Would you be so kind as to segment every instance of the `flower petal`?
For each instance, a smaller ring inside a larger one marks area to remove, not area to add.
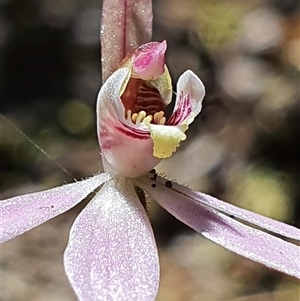
[[[200,113],[202,106],[202,101],[205,95],[205,88],[202,82],[191,70],[188,70],[182,74],[178,80],[177,85],[177,95],[173,114],[172,114],[167,123],[169,125],[177,125],[182,123],[189,124],[193,121],[196,116]]]
[[[124,107],[120,99],[120,91],[124,82],[130,73],[127,67],[118,70],[112,74],[102,87],[99,93],[97,103],[97,126],[99,142],[104,160],[105,169],[113,173],[117,173],[127,177],[135,177],[145,173],[157,165],[160,160],[153,156],[153,143],[146,128],[144,131],[130,127],[121,121],[125,117]],[[141,162],[144,164],[139,164]]]
[[[166,40],[162,42],[151,42],[140,46],[133,50],[120,64],[119,68],[126,67],[130,69],[130,78],[127,79],[122,88],[120,95],[122,95],[122,101],[127,111],[130,110],[134,113],[138,113],[142,110],[152,114],[156,111],[164,110],[166,105],[170,103],[172,99],[172,81],[167,67],[165,64],[165,53],[167,46]]]
[[[110,178],[109,174],[104,173],[102,174],[98,174],[88,179],[74,183],[68,184],[55,188],[39,192],[27,194],[7,199],[0,202],[1,228],[0,234],[1,232],[0,242],[3,243],[29,230],[54,217],[72,208],[99,186]]]
[[[164,73],[165,59],[165,52],[167,47],[166,40],[160,43],[156,42],[151,42],[143,45],[134,51],[135,55],[132,64],[132,73],[133,77],[138,78],[145,80],[149,80],[158,78]]]
[[[108,300],[121,301],[153,301],[157,292],[159,280],[159,267],[157,250],[151,226],[146,213],[135,193],[132,183],[122,178],[108,181],[76,219],[71,229],[69,242],[64,256],[66,272],[75,291],[80,301]]]
[[[181,75],[177,84],[177,96],[173,114],[171,116],[167,122],[167,126],[157,124],[153,124],[145,120],[145,124],[149,129],[154,146],[153,147],[153,155],[156,157],[161,159],[170,157],[182,141],[186,139],[185,131],[188,129],[188,126],[200,112],[202,107],[202,103],[205,93],[205,89],[203,84],[201,81],[192,71],[188,70]]]
[[[251,228],[232,218],[221,213],[210,207],[199,202],[199,199],[195,200],[190,195],[178,190],[179,184],[167,182],[159,177],[158,182],[154,183],[151,179],[144,177],[136,181],[137,185],[143,189],[148,193],[164,208],[181,221],[185,223],[206,237],[228,249],[238,254],[250,259],[261,263],[269,267],[296,277],[300,279],[300,248],[293,244],[259,230]],[[161,184],[163,180],[165,184]]]
[[[194,191],[188,188],[173,182],[172,184],[172,188],[179,193],[188,196],[189,198],[213,208],[226,214],[242,220],[272,232],[286,237],[291,239],[300,240],[300,229],[295,227],[261,215],[250,211],[245,209],[240,208],[233,205],[220,200],[204,193]],[[164,184],[166,180],[158,176],[157,181]]]
[[[101,27],[101,39],[102,61],[102,66],[103,82],[105,82],[112,72],[116,70],[121,61],[125,58],[126,54],[138,46],[148,42],[151,40],[152,30],[152,0],[122,0],[105,0],[103,4]]]
[[[180,142],[186,139],[185,131],[187,130],[188,126],[187,124],[182,125],[178,126],[171,126],[152,124],[146,120],[145,123],[149,130],[153,141],[153,155],[159,159],[168,158],[175,152],[177,148],[180,144]]]

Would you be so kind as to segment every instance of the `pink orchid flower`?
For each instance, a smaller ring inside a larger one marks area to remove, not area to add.
[[[74,290],[80,300],[154,300],[157,292],[159,280],[159,266],[157,250],[151,226],[145,210],[135,193],[135,187],[140,187],[162,206],[177,218],[211,240],[239,254],[282,272],[300,278],[300,250],[298,246],[237,221],[236,218],[289,238],[300,239],[300,230],[296,228],[231,205],[199,192],[195,192],[178,184],[159,177],[154,171],[147,173],[163,158],[171,156],[181,140],[185,139],[184,133],[188,125],[199,112],[204,94],[203,83],[190,71],[186,71],[179,79],[177,85],[177,96],[174,112],[167,121],[163,115],[163,110],[170,99],[171,89],[169,73],[164,63],[164,54],[166,42],[146,44],[136,49],[107,80],[100,90],[97,103],[98,133],[106,172],[85,180],[44,191],[11,198],[1,202],[1,243],[9,240],[73,207],[89,194],[104,184],[96,195],[77,217],[70,232],[69,242],[64,255],[65,269]]]
[[[171,81],[164,57],[167,42],[158,43],[152,42],[141,46],[132,51],[121,63],[118,69],[107,78],[99,93],[97,103],[97,129],[105,171],[87,179],[48,190],[15,197],[1,201],[1,243],[5,242],[70,209],[95,190],[100,189],[93,198],[77,217],[71,229],[69,240],[64,256],[65,269],[71,284],[79,300],[84,301],[109,300],[153,301],[157,293],[159,282],[159,265],[157,249],[152,229],[147,214],[136,193],[135,187],[141,188],[163,207],[178,219],[208,238],[229,250],[282,272],[300,278],[300,250],[298,246],[262,231],[258,227],[291,239],[300,240],[300,230],[294,227],[228,204],[211,196],[192,190],[158,176],[152,168],[162,159],[171,156],[185,136],[185,131],[201,109],[201,103],[205,93],[203,84],[193,72],[187,70],[178,80],[176,101],[173,113],[168,120],[164,115],[164,111],[171,98],[172,91]],[[251,225],[244,225],[243,221]]]
[[[186,138],[185,132],[190,124],[201,109],[201,103],[205,93],[203,84],[192,71],[186,71],[179,79],[177,85],[177,96],[173,113],[168,120],[164,115],[164,110],[171,100],[172,94],[171,78],[164,62],[164,56],[166,48],[166,42],[159,43],[153,42],[140,46],[127,58],[121,63],[121,67],[108,78],[99,93],[97,104],[98,134],[103,159],[106,169],[115,174],[117,173],[127,177],[136,177],[146,173],[158,164],[161,159],[170,157],[179,145],[180,141]]]

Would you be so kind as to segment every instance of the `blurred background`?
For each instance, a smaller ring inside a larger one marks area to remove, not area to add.
[[[300,81],[300,2],[296,0],[214,0],[155,0],[154,5],[154,40],[168,42],[167,61],[175,86],[179,75],[187,69],[193,70],[204,82],[207,92],[201,113],[188,131],[188,138],[171,158],[162,162],[157,169],[169,178],[237,205],[296,226],[300,228]],[[92,175],[102,169],[95,124],[95,108],[96,96],[101,85],[99,37],[100,2],[95,0],[1,0],[1,114],[0,164],[1,198],[48,188]],[[299,300],[299,281],[234,254],[198,235],[149,200],[149,213],[158,243],[161,263],[161,283],[157,301],[216,301],[220,300],[243,301],[294,301]],[[1,246],[1,301],[76,301],[63,270],[62,257],[71,224],[88,200],[68,212]]]

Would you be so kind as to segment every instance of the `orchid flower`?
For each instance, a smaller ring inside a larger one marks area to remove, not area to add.
[[[110,74],[100,90],[97,101],[97,129],[105,172],[95,175],[91,178],[44,191],[14,197],[1,201],[1,243],[5,242],[70,209],[91,193],[98,190],[93,198],[77,217],[70,231],[69,241],[64,256],[64,264],[67,275],[78,299],[82,301],[107,300],[153,301],[157,293],[159,282],[159,267],[158,254],[154,236],[146,211],[136,193],[136,187],[142,189],[164,208],[177,218],[209,239],[238,254],[300,279],[300,249],[297,245],[262,231],[261,228],[291,239],[300,240],[300,230],[294,227],[237,207],[200,192],[196,192],[157,175],[153,169],[160,160],[171,156],[176,150],[182,140],[186,139],[185,131],[200,111],[205,92],[202,82],[192,71],[185,71],[178,80],[176,101],[173,112],[169,118],[164,116],[166,107],[171,102],[172,90],[171,79],[165,63],[166,41],[147,43],[135,48],[121,61],[117,70],[113,72],[109,70],[105,74]]]

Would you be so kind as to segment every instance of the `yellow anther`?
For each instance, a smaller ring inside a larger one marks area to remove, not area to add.
[[[153,117],[153,115],[146,115],[148,114],[144,111],[143,110],[138,113],[133,113],[133,115],[131,110],[128,110],[127,113],[127,120],[130,121],[134,124],[146,123],[150,123],[152,122],[155,124],[161,125],[165,125],[166,121],[166,117],[162,116],[164,115],[164,112],[162,111],[155,113]]]
[[[166,121],[166,119],[167,118],[163,117],[164,113],[163,111],[159,111],[161,112],[156,112],[153,117],[153,123],[156,124],[164,125]]]
[[[160,125],[165,125],[166,121],[166,117],[162,117],[159,122]]]
[[[147,115],[145,111],[140,111],[138,114],[137,118],[135,122],[137,124],[143,122],[143,121],[146,116]]]
[[[136,113],[132,114],[132,115],[131,119],[133,123],[137,123],[136,122],[138,115],[139,114]]]
[[[151,115],[149,115],[145,117],[143,121],[145,124],[145,122],[150,123],[152,120],[153,116]]]

